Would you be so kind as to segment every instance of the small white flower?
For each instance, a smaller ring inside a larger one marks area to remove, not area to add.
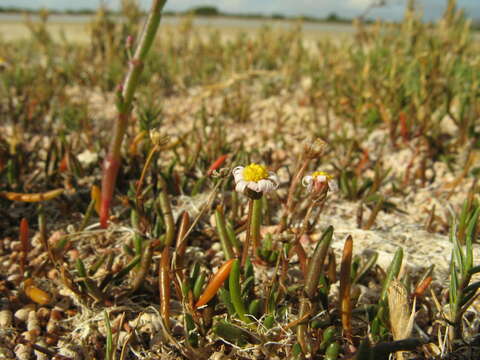
[[[234,177],[236,185],[235,190],[243,193],[247,188],[258,193],[266,193],[277,189],[279,185],[278,177],[272,172],[268,172],[264,166],[253,163],[245,167],[239,166],[233,169],[232,173]]]
[[[302,180],[302,184],[307,187],[307,191],[312,192],[317,191],[321,189],[324,184],[328,185],[328,189],[333,192],[338,191],[338,186],[332,175],[322,171],[318,171],[306,176]]]

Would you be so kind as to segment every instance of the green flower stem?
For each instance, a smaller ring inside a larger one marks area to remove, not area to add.
[[[246,323],[251,323],[252,321],[246,314],[246,309],[241,297],[240,274],[240,265],[238,261],[239,260],[235,260],[232,266],[231,271],[229,275],[229,286],[231,301],[239,318]]]
[[[251,223],[250,231],[252,239],[253,251],[253,258],[256,258],[257,250],[259,246],[260,238],[260,229],[262,221],[262,198],[253,200],[253,209]]]
[[[253,211],[254,201],[253,199],[249,199],[247,217],[247,221],[246,236],[243,249],[241,261],[241,267],[244,267],[248,256],[250,244],[250,232],[252,220],[252,215]]]
[[[135,52],[135,54],[130,63],[130,67],[123,85],[118,89],[117,96],[117,103],[118,115],[108,153],[104,161],[102,184],[102,191],[101,212],[100,221],[103,228],[108,227],[108,223],[109,210],[121,161],[121,147],[124,135],[126,131],[132,108],[132,102],[139,78],[143,68],[143,64],[154,40],[161,18],[161,12],[167,0],[154,0],[141,37]]]

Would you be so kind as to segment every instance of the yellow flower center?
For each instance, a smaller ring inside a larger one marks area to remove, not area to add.
[[[320,176],[325,176],[328,182],[329,181],[333,179],[333,178],[334,177],[326,172],[322,171],[317,171],[312,174],[312,177],[315,179]]]
[[[244,180],[249,181],[257,182],[264,179],[268,178],[269,174],[264,166],[258,164],[252,163],[244,168],[243,173]]]

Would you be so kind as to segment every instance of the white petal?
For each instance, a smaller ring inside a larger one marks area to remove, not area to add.
[[[267,179],[262,179],[264,180],[260,180],[257,184],[260,192],[269,192],[273,190],[274,188],[274,183]]]
[[[302,185],[306,187],[310,191],[311,186],[313,177],[309,175],[310,176],[307,176],[303,177],[302,181]]]
[[[256,192],[262,192],[261,187],[260,189],[259,183],[252,181],[250,182],[248,182],[248,188]]]
[[[337,192],[339,190],[337,182],[334,180],[330,180],[328,183],[328,184],[330,191],[335,192]]]
[[[237,172],[242,171],[243,171],[244,167],[242,166],[238,166],[236,167],[232,170],[233,175],[234,174]]]
[[[237,182],[235,189],[238,192],[244,192],[245,188],[249,185],[249,182],[242,180],[241,180]]]
[[[278,187],[278,183],[272,182],[270,180],[269,189],[268,191],[273,191],[277,189]]]
[[[278,177],[275,173],[271,172],[269,172],[269,177],[266,179],[269,180],[274,184],[274,189],[277,189],[279,185],[279,181]]]
[[[235,182],[238,182],[243,179],[243,173],[244,167],[240,166],[236,167],[232,170],[233,177],[234,175]]]
[[[234,179],[235,183],[239,183],[237,182],[244,180],[244,178],[241,172],[239,175],[238,173],[234,175]]]
[[[325,182],[327,181],[327,177],[324,175],[320,175],[316,177],[315,180],[319,182]]]
[[[264,179],[266,180],[261,180],[258,182],[258,186],[261,192],[265,192],[266,193],[275,190],[278,186],[278,184],[269,179]]]

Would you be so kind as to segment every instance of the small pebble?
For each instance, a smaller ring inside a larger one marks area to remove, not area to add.
[[[70,261],[76,261],[79,257],[79,251],[76,249],[72,249],[67,252],[67,257],[68,257]]]
[[[57,269],[52,269],[50,270],[49,270],[47,274],[47,278],[51,280],[55,280],[59,278],[59,273]]]
[[[10,246],[13,254],[14,250],[16,252],[21,252],[22,250],[22,245],[20,241],[15,241],[13,242],[12,242]]]
[[[0,347],[0,359],[9,360],[14,360],[14,358],[15,354],[9,349],[5,347],[1,346]]]
[[[14,349],[16,357],[17,360],[30,360],[30,356],[32,352],[32,350],[31,346],[24,344],[17,344]]]
[[[40,322],[45,323],[47,322],[50,317],[50,309],[49,309],[45,307],[40,307],[37,311],[37,316]]]
[[[12,317],[13,319],[12,313],[10,310],[6,309],[0,311],[0,329],[4,329],[9,328],[12,326]]]
[[[15,319],[21,322],[26,322],[28,318],[29,313],[33,311],[35,311],[35,305],[33,304],[29,304],[16,311],[14,315]]]
[[[37,315],[38,314],[34,311],[30,311],[32,312],[29,312],[27,320],[27,329],[28,331],[36,336],[40,335],[41,331],[40,326]]]

